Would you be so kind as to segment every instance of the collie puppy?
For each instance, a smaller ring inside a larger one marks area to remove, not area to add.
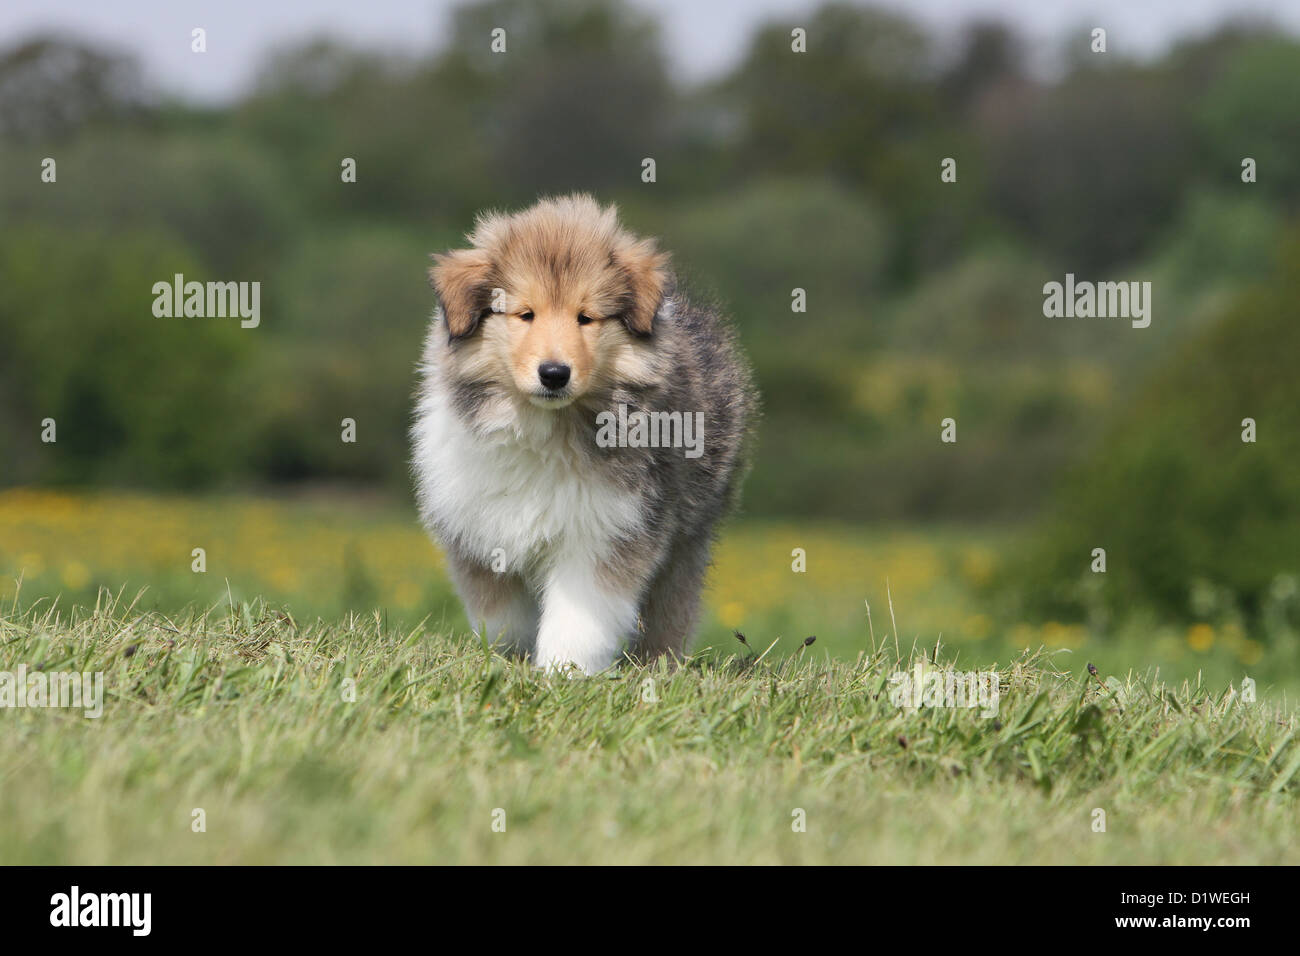
[[[721,317],[687,303],[653,240],[636,238],[620,226],[614,206],[602,208],[586,194],[548,199],[516,214],[483,213],[467,238],[471,247],[434,256],[430,277],[438,302],[424,349],[413,429],[413,465],[422,522],[445,552],[450,573],[477,634],[547,670],[602,671],[627,651],[636,660],[681,654],[697,622],[700,595],[717,523],[736,498],[756,402],[750,372]]]

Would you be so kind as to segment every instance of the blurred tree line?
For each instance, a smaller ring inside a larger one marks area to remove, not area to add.
[[[1086,35],[1063,37],[1053,80],[1029,71],[1024,40],[1002,22],[973,22],[952,47],[901,15],[836,2],[756,30],[740,63],[719,79],[691,86],[675,77],[655,18],[622,2],[491,0],[459,7],[440,53],[422,60],[384,56],[317,39],[275,52],[245,99],[217,108],[197,108],[148,89],[132,59],[57,37],[28,38],[0,52],[0,472],[0,483],[120,484],[183,489],[313,482],[364,484],[403,494],[412,371],[433,299],[424,279],[428,253],[458,245],[478,209],[527,205],[541,193],[581,189],[619,203],[632,228],[662,236],[689,285],[728,308],[756,365],[767,413],[745,502],[748,513],[864,519],[1000,519],[1034,513],[1067,469],[1098,460],[1108,436],[1157,428],[1164,442],[1178,438],[1176,425],[1136,419],[1142,383],[1202,365],[1184,346],[1235,322],[1280,287],[1276,253],[1300,202],[1300,44],[1266,24],[1228,24],[1148,62],[1090,53]],[[1152,281],[1155,317],[1146,331],[1116,320],[1049,320],[1042,315],[1042,285],[1072,271],[1081,279]],[[262,282],[262,325],[249,331],[228,319],[155,319],[151,287],[177,272],[191,279]],[[1256,375],[1249,351],[1217,350],[1226,380]],[[1261,419],[1295,395],[1262,390]],[[807,28],[808,53],[791,52],[791,26]],[[508,53],[488,52],[493,27],[507,29]],[[939,442],[941,419],[958,421],[957,444]],[[1258,183],[1241,182],[1242,157],[1258,160]],[[39,440],[45,417],[58,420],[57,445]],[[357,444],[340,442],[342,418],[357,420]],[[40,181],[42,158],[57,160],[57,183]],[[957,183],[940,181],[943,158],[957,159]],[[640,181],[642,158],[656,159],[657,183]],[[356,159],[357,183],[340,182],[343,158]],[[807,290],[807,312],[791,312],[793,288]],[[1217,453],[1191,447],[1188,469]],[[1223,406],[1225,430],[1242,415]],[[1295,467],[1285,455],[1260,468]]]

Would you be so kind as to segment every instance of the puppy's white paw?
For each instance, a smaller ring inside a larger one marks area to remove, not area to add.
[[[569,676],[597,674],[611,666],[617,659],[623,642],[621,638],[610,638],[595,629],[580,624],[567,626],[558,623],[549,628],[544,615],[538,638],[534,662],[537,667],[550,673],[563,673]]]
[[[636,619],[636,604],[631,598],[604,590],[598,583],[593,568],[581,563],[559,565],[549,576],[543,598],[534,664],[549,672],[561,672],[576,667],[582,674],[593,675],[607,669],[616,662]]]

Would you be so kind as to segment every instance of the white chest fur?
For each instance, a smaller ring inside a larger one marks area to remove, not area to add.
[[[427,519],[451,534],[480,561],[499,570],[520,571],[561,555],[598,559],[607,553],[614,539],[632,534],[642,520],[638,497],[602,478],[569,447],[556,426],[553,411],[526,409],[519,419],[485,437],[471,432],[452,412],[441,395],[429,395],[420,405],[416,427],[415,462],[422,510]]]

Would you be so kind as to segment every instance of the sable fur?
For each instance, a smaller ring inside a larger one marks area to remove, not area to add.
[[[467,237],[472,247],[435,256],[430,277],[439,301],[425,345],[412,435],[414,472],[422,521],[447,554],[449,570],[474,626],[506,650],[529,655],[540,666],[555,670],[573,665],[591,674],[612,664],[624,648],[640,659],[681,653],[697,622],[700,594],[718,521],[736,500],[757,403],[750,376],[730,330],[715,312],[689,304],[653,241],[635,237],[620,227],[614,207],[601,208],[588,195],[548,199],[514,215],[486,213]],[[704,414],[703,451],[699,458],[686,458],[682,448],[599,447],[597,415],[620,407],[637,410]],[[557,394],[538,383],[539,364],[554,360],[571,369],[569,383]]]

